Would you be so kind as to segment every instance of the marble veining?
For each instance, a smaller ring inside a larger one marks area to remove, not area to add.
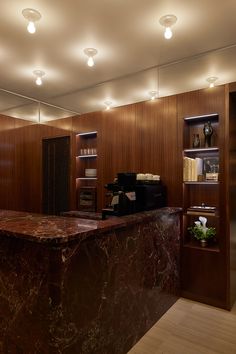
[[[180,208],[164,208],[160,210],[141,213],[103,221],[61,217],[43,216],[26,213],[22,215],[0,212],[0,353],[19,354],[125,354],[141,337],[167,310],[178,298],[179,286]]]

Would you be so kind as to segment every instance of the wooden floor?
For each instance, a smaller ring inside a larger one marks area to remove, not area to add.
[[[236,354],[236,303],[230,312],[202,304],[181,298],[172,306],[169,310],[147,333],[127,354]]]

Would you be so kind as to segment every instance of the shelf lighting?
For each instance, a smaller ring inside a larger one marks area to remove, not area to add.
[[[89,131],[91,132],[79,133],[76,135],[81,136],[87,136],[85,135],[89,136],[87,135],[93,135],[97,134],[97,131]]]
[[[176,23],[177,19],[178,18],[174,15],[165,15],[160,18],[159,23],[164,27],[165,27],[164,37],[167,39],[173,38],[172,37],[172,32],[171,27]]]
[[[28,24],[27,29],[30,34],[34,34],[36,31],[35,22],[39,21],[41,19],[41,15],[40,12],[31,8],[27,8],[22,10],[22,14],[24,17],[28,22]]]
[[[36,77],[35,83],[39,86],[42,85],[42,78],[45,74],[46,73],[40,70],[34,70],[33,73]]]
[[[85,56],[86,54],[88,57],[87,64],[89,67],[93,67],[94,65],[94,56],[99,52],[94,48],[88,48],[84,49]]]
[[[210,77],[205,80],[209,83],[209,88],[211,88],[215,87],[215,83],[218,78],[219,77]]]

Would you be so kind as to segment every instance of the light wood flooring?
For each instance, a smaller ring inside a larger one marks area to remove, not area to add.
[[[127,354],[236,354],[236,303],[230,312],[206,305],[181,298],[165,314],[146,334]]]

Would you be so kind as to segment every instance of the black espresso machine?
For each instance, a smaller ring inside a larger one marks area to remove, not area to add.
[[[109,198],[109,202],[107,208],[103,209],[102,213],[104,219],[108,215],[114,215],[119,216],[126,215],[142,211],[155,209],[167,206],[166,205],[166,187],[159,181],[136,181],[136,173],[130,172],[124,173],[118,173],[114,183],[109,183],[104,187],[108,190],[107,195]]]

